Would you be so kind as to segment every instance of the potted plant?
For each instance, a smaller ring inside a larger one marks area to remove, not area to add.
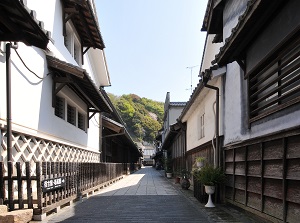
[[[200,156],[195,158],[196,166],[199,167],[203,167],[204,165],[205,157]]]
[[[181,171],[182,178],[181,185],[182,189],[183,189],[187,190],[190,186],[190,182],[189,180],[190,176],[190,172],[188,170],[184,169]]]
[[[174,173],[175,180],[175,184],[179,184],[180,182],[180,174],[181,176],[180,170],[177,169]]]
[[[198,171],[195,171],[194,174],[195,178],[205,186],[205,191],[209,196],[209,198],[207,204],[206,203],[205,207],[215,207],[211,199],[211,193],[212,195],[215,191],[215,186],[224,182],[225,180],[225,174],[221,168],[219,167],[214,167],[211,165],[207,165],[203,167]]]
[[[172,159],[170,158],[165,158],[164,163],[166,175],[167,178],[172,178]]]

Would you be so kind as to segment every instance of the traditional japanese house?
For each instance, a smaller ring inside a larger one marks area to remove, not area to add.
[[[237,1],[209,0],[203,26],[203,30],[216,35],[215,42],[222,42],[222,46],[216,55],[213,64],[226,67],[226,75],[224,89],[224,166],[228,179],[225,190],[226,201],[273,221],[292,222],[298,222],[300,218],[299,210],[300,206],[299,192],[300,188],[300,138],[299,134],[300,118],[300,105],[299,95],[300,77],[299,38],[300,16],[298,12],[300,2],[296,0],[282,1],[245,0]]]

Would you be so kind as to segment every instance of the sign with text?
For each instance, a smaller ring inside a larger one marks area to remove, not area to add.
[[[60,188],[65,187],[65,178],[63,177],[56,177],[58,178],[54,178],[45,180],[42,181],[42,190],[43,192],[47,192],[51,190],[59,189]]]

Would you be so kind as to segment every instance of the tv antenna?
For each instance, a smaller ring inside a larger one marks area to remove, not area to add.
[[[192,89],[193,91],[192,84],[192,74],[193,68],[200,66],[201,65],[194,65],[196,66],[192,66],[186,67],[186,69],[190,69],[191,71],[191,83],[190,87],[191,93],[192,95]],[[188,89],[187,88],[187,90],[188,90]]]

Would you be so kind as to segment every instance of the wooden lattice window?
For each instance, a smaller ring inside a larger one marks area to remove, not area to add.
[[[257,71],[250,74],[248,82],[249,94],[249,106],[250,112],[249,123],[256,121],[283,109],[300,102],[300,39],[299,36],[291,40],[279,49],[276,55],[272,55],[272,59],[261,65]]]
[[[55,114],[56,116],[62,118],[60,119],[65,119],[65,100],[63,98],[56,96],[55,103]]]
[[[76,125],[76,108],[68,104],[67,107],[67,122],[68,122],[73,125]]]
[[[79,128],[85,131],[86,130],[85,127],[85,115],[82,114],[78,112],[78,128]]]

